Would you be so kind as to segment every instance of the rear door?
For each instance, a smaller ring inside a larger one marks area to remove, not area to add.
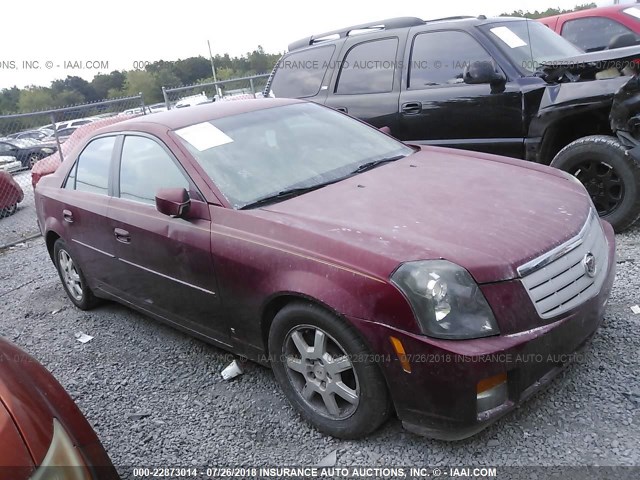
[[[210,248],[211,226],[208,208],[199,192],[171,151],[156,137],[140,134],[131,134],[124,137],[117,169],[114,176],[116,186],[109,212],[111,235],[116,244],[117,270],[114,286],[120,296],[142,308],[188,328],[208,334],[219,340],[225,334],[219,318],[220,301]],[[199,214],[190,219],[174,218],[159,213],[155,207],[155,195],[159,188],[182,188],[189,190],[192,204],[190,210]]]
[[[64,230],[63,236],[71,252],[79,263],[91,287],[104,289],[111,282],[115,259],[113,236],[107,220],[107,213],[112,186],[110,181],[117,136],[108,135],[92,139],[79,155],[64,184],[65,193],[55,205],[61,211],[52,213],[61,218]]]
[[[328,91],[328,86],[335,63],[336,47],[334,43],[329,45],[313,46],[294,51],[284,56],[277,64],[270,85],[269,95],[278,98],[301,98],[320,103],[325,103]]]
[[[524,152],[524,130],[521,89],[516,82],[507,80],[503,88],[497,90],[488,84],[471,85],[463,82],[464,69],[475,62],[488,61],[500,68],[492,57],[476,38],[462,30],[447,30],[425,31],[424,27],[413,27],[410,32],[405,56],[406,72],[400,97],[400,128],[397,136],[404,141],[469,149],[523,158]]]
[[[338,64],[339,68],[330,86],[330,92],[325,104],[377,127],[388,126],[395,135],[398,129],[398,103],[402,70],[402,53],[406,36],[404,29],[399,29],[380,37],[372,38],[368,35],[348,37],[343,47]]]

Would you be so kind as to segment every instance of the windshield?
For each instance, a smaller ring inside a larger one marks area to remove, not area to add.
[[[544,63],[562,59],[585,53],[540,22],[522,20],[491,23],[480,27],[489,37],[512,61],[517,67],[526,72],[534,72]]]
[[[225,196],[231,205],[238,209],[264,199],[292,189],[302,189],[339,180],[348,176],[363,164],[389,158],[408,155],[414,151],[400,142],[360,122],[325,107],[310,103],[304,103],[275,107],[222,118],[177,130],[176,134]]]

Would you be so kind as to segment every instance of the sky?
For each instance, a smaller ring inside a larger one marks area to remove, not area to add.
[[[528,0],[516,2],[509,0],[493,0],[486,2],[475,0],[437,1],[411,0],[374,2],[355,0],[327,0],[316,2],[284,0],[260,1],[251,0],[229,1],[184,0],[168,2],[144,0],[110,0],[106,2],[32,0],[27,3],[10,0],[3,2],[3,27],[0,32],[0,89],[15,85],[21,88],[29,85],[48,86],[52,80],[74,75],[90,80],[98,73],[143,68],[145,63],[160,60],[175,60],[200,55],[208,57],[207,39],[211,41],[212,54],[242,55],[261,45],[269,53],[285,52],[288,44],[303,37],[351,25],[400,16],[415,16],[426,19],[458,15],[480,15],[493,16],[516,9],[531,10],[544,10],[550,7],[570,8],[589,0]],[[597,0],[599,6],[612,4],[614,0]],[[621,0],[621,3],[633,3],[633,0]]]

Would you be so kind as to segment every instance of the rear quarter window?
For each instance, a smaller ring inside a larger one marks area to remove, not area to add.
[[[315,96],[319,92],[326,73],[329,67],[335,48],[333,44],[287,54],[279,61],[271,83],[270,91],[276,97],[302,98]]]

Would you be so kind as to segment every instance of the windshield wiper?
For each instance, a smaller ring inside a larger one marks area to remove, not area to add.
[[[364,172],[372,169],[382,164],[389,163],[400,159],[405,158],[405,155],[395,155],[397,156],[388,157],[365,163],[357,167],[358,168],[351,173],[356,174]]]
[[[287,189],[271,195],[262,198],[240,207],[240,210],[255,208],[268,204],[294,197],[323,187],[338,182],[343,179],[341,178],[309,186]]]

